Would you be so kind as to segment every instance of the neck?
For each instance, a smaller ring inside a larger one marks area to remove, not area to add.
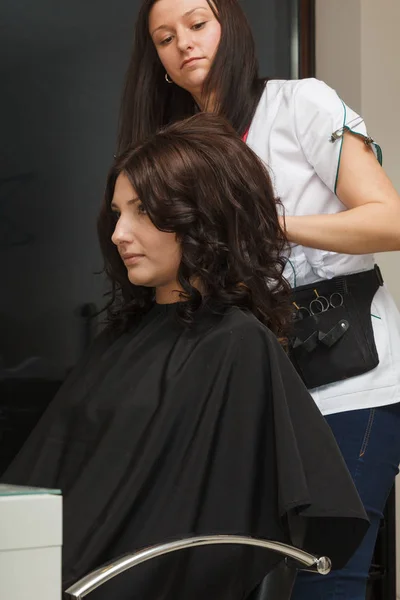
[[[197,93],[193,93],[192,96],[198,106],[202,112],[214,113],[216,108],[215,94],[213,93],[206,98],[201,92]]]
[[[182,299],[181,295],[183,291],[178,284],[173,286],[169,286],[161,287],[156,288],[155,298],[157,304],[171,304],[176,303],[181,301]]]
[[[173,284],[169,284],[165,286],[161,286],[156,288],[155,293],[155,299],[157,304],[171,304],[179,302],[185,301],[186,297],[183,289],[177,281]],[[204,296],[204,288],[201,282],[198,278],[191,278],[191,285],[199,291]]]

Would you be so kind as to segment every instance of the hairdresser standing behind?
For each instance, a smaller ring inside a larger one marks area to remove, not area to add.
[[[252,34],[237,0],[145,0],[138,17],[133,52],[127,75],[120,119],[119,152],[166,124],[203,111],[214,112],[228,119],[237,132],[269,167],[276,191],[285,208],[284,224],[291,246],[285,273],[294,290],[295,333],[291,343],[292,360],[333,430],[371,521],[371,526],[361,546],[344,569],[322,578],[301,574],[294,595],[295,600],[361,600],[365,598],[367,578],[381,516],[400,462],[400,316],[375,264],[373,253],[400,249],[400,199],[380,164],[381,150],[367,133],[363,119],[347,106],[329,86],[315,79],[296,81],[260,80]]]

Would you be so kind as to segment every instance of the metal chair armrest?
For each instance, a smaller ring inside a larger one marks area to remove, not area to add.
[[[97,588],[118,575],[140,564],[157,557],[180,550],[202,546],[226,544],[245,545],[267,549],[292,559],[304,566],[323,575],[329,574],[331,567],[331,560],[327,557],[316,557],[302,550],[283,543],[243,536],[225,535],[215,535],[211,536],[198,536],[156,545],[133,553],[126,554],[95,570],[84,577],[66,590],[66,597],[72,600],[81,600]]]

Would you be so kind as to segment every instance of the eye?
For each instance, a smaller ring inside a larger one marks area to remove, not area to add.
[[[168,36],[168,37],[161,41],[159,45],[161,46],[165,46],[169,44],[172,40],[172,36]]]
[[[120,212],[115,210],[112,210],[111,212],[112,218],[116,223],[119,220],[120,216]]]
[[[202,22],[194,24],[191,28],[192,29],[196,31],[201,29],[205,26],[206,22]]]
[[[147,214],[147,213],[146,209],[142,203],[139,203],[137,208],[138,212],[138,214],[143,215]]]

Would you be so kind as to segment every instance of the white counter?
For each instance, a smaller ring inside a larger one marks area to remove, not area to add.
[[[61,561],[62,539],[62,497],[59,491],[0,485],[0,600],[61,600]]]

